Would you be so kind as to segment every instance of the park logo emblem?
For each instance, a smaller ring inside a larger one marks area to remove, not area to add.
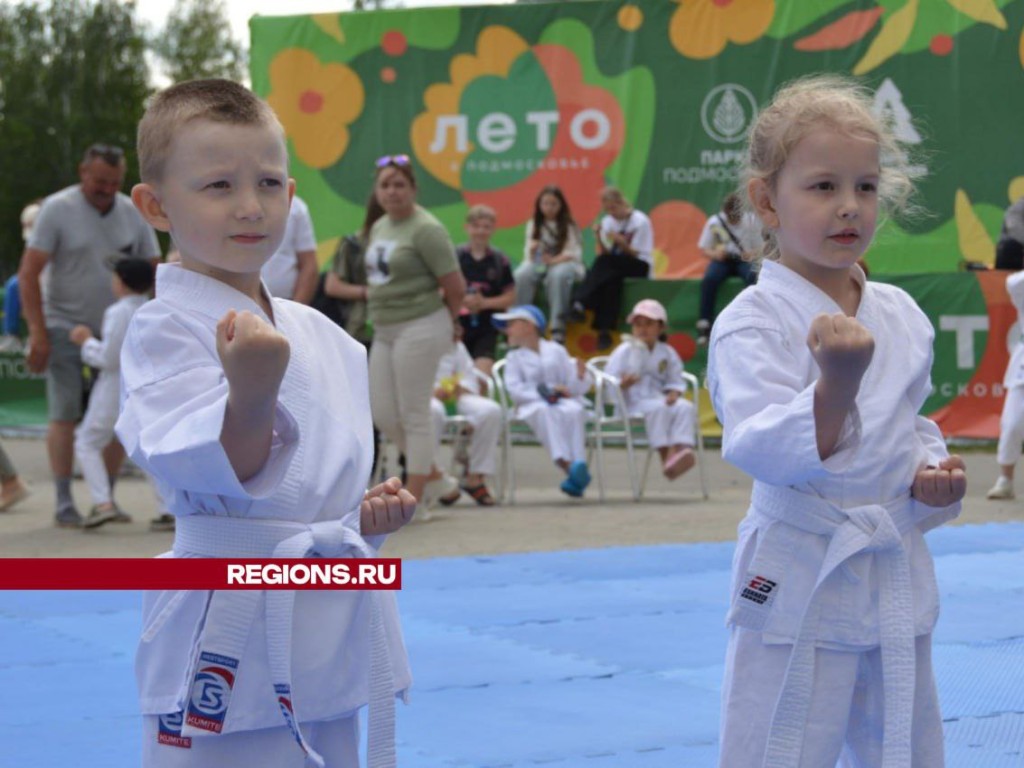
[[[725,83],[712,88],[704,98],[701,108],[701,120],[703,128],[709,137],[720,143],[732,144],[745,140],[748,129],[757,114],[757,102],[750,90],[741,85],[733,83]]]

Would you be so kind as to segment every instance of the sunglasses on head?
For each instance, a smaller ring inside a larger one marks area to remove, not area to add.
[[[389,165],[402,166],[406,166],[410,165],[411,161],[409,156],[405,154],[400,154],[398,155],[385,155],[377,159],[375,164],[377,168],[383,168]]]
[[[124,156],[124,151],[120,146],[98,143],[90,146],[86,151],[87,157],[101,157],[105,159],[113,158],[119,160]]]

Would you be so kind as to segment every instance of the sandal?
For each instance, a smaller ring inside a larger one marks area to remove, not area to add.
[[[461,486],[462,490],[468,494],[479,506],[494,506],[496,503],[485,484],[482,483],[476,486]]]

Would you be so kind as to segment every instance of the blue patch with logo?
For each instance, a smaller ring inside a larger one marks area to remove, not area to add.
[[[194,677],[185,721],[188,726],[207,731],[218,733],[222,730],[238,668],[238,660],[215,653],[203,652],[200,656],[198,669]]]

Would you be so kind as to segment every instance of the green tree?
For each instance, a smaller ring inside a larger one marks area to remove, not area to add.
[[[77,181],[77,165],[85,148],[95,141],[116,144],[127,150],[129,183],[136,179],[135,132],[149,89],[149,73],[145,58],[146,44],[132,4],[113,0],[51,0],[47,3],[13,5],[0,0],[0,148],[0,275],[7,276],[16,270],[22,250],[19,212],[29,202]]]
[[[242,44],[233,37],[223,0],[176,0],[164,28],[153,41],[153,49],[165,66],[167,76],[174,82],[203,78],[218,77],[241,82],[246,73],[246,53]]]

